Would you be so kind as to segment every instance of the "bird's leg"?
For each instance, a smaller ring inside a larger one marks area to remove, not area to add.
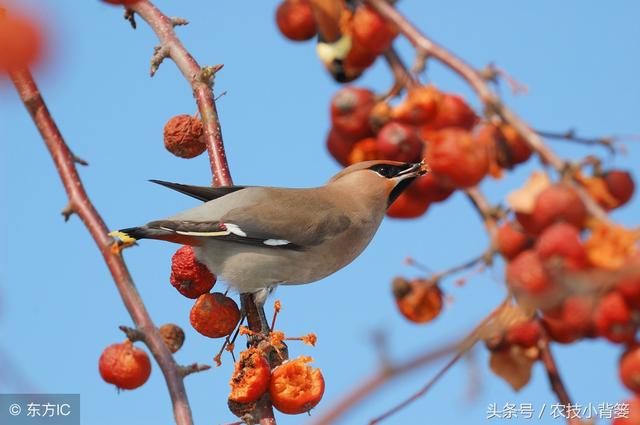
[[[270,334],[270,330],[264,311],[264,305],[266,297],[266,290],[264,295],[262,291],[255,293],[242,293],[240,296],[242,309],[247,318],[248,327],[252,331],[263,335],[266,337]]]

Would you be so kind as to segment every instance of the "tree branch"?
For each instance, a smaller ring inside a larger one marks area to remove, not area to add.
[[[439,61],[463,78],[475,91],[484,105],[486,115],[498,115],[502,120],[510,125],[523,137],[544,163],[549,165],[561,174],[565,174],[568,168],[567,163],[548,147],[535,131],[530,128],[523,120],[503,104],[497,95],[490,89],[481,73],[461,59],[427,37],[423,34],[386,0],[364,0],[389,21],[395,24],[399,30],[418,51],[419,55],[427,55]],[[571,182],[585,204],[591,215],[601,221],[609,223],[610,221],[605,211],[592,199],[581,185],[572,180]]]
[[[75,212],[81,219],[95,241],[113,278],[124,304],[139,332],[144,333],[144,341],[158,364],[165,378],[172,401],[175,420],[178,425],[189,425],[193,423],[190,409],[180,369],[151,319],[129,273],[125,263],[118,251],[112,250],[113,240],[109,237],[106,225],[89,199],[78,174],[74,156],[66,144],[42,97],[29,70],[18,70],[10,73],[11,79],[46,144],[53,159],[69,199],[69,210]]]
[[[137,14],[148,23],[157,36],[161,43],[157,50],[172,59],[192,88],[194,97],[198,106],[203,125],[204,136],[209,156],[214,186],[228,186],[233,185],[225,153],[222,134],[212,88],[214,75],[221,67],[221,65],[202,68],[186,49],[176,35],[174,30],[175,20],[165,15],[148,0],[141,0],[128,6],[129,10]],[[159,58],[154,56],[156,67],[159,66]]]

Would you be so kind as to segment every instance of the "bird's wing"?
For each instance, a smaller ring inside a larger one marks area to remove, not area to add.
[[[198,186],[188,185],[152,179],[149,181],[174,190],[202,201],[205,202],[220,198],[229,194],[247,188],[244,186],[224,186],[220,187]]]
[[[301,250],[314,246],[347,230],[351,223],[350,218],[331,203],[311,193],[314,189],[292,189],[254,188],[247,191],[245,195],[241,192],[208,203],[168,219],[149,223],[145,227],[149,229],[156,229],[186,237],[209,238],[213,240],[234,242],[270,248]],[[223,204],[231,204],[233,208],[225,208]]]

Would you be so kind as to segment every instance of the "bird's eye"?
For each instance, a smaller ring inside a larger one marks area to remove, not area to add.
[[[394,177],[397,173],[397,172],[396,168],[385,164],[380,164],[373,166],[371,169],[383,177],[388,178]]]

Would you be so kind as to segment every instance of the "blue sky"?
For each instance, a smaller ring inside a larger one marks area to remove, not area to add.
[[[0,78],[0,189],[3,201],[0,213],[4,236],[0,248],[0,352],[16,366],[0,366],[0,392],[24,391],[81,393],[83,423],[99,425],[117,423],[170,423],[173,416],[163,378],[155,364],[149,383],[135,391],[118,393],[98,377],[97,362],[103,347],[124,338],[116,326],[131,323],[95,245],[76,216],[65,224],[60,215],[66,197],[44,146],[10,83]],[[150,178],[206,185],[211,176],[205,156],[185,161],[167,154],[162,144],[162,126],[171,115],[196,112],[189,87],[169,60],[165,62],[152,80],[148,76],[149,58],[157,39],[142,21],[135,33],[122,18],[122,10],[95,1],[22,0],[18,3],[37,11],[46,24],[50,53],[45,65],[34,72],[41,89],[70,147],[92,165],[80,171],[88,192],[110,228],[133,226],[196,205],[194,201],[147,182]],[[506,0],[430,2],[403,0],[399,6],[422,30],[479,68],[493,60],[530,88],[529,95],[512,98],[504,87],[507,102],[535,128],[561,131],[574,126],[583,135],[639,134],[640,84],[637,77],[640,61],[637,51],[639,3],[629,0],[612,3],[569,1],[510,2]],[[317,411],[329,408],[341,395],[376,370],[378,360],[370,336],[378,329],[387,333],[392,357],[401,359],[461,336],[498,304],[504,295],[501,261],[485,275],[472,277],[462,288],[448,282],[442,287],[453,300],[435,322],[420,327],[406,322],[395,309],[389,283],[395,275],[418,276],[418,272],[402,263],[410,255],[437,271],[477,255],[488,244],[480,221],[464,197],[458,194],[444,204],[433,207],[421,220],[386,221],[368,250],[349,267],[320,282],[302,287],[280,288],[275,295],[284,304],[278,326],[292,336],[315,332],[319,339],[316,349],[291,343],[291,355],[312,355],[326,378],[326,394]],[[192,24],[177,29],[182,41],[201,64],[225,64],[216,81],[216,93],[228,92],[217,102],[234,182],[241,184],[305,187],[321,184],[340,169],[324,150],[330,97],[338,88],[321,69],[312,43],[294,44],[280,36],[274,24],[275,1],[217,2],[158,0],[157,5],[168,14],[188,18]],[[555,402],[542,368],[536,365],[532,382],[518,394],[488,372],[486,349],[478,347],[471,361],[462,361],[425,397],[386,423],[485,423],[488,403],[531,403],[538,407]],[[125,254],[127,262],[155,323],[179,323],[187,332],[186,346],[175,356],[180,363],[210,362],[222,342],[201,337],[189,326],[188,315],[192,302],[180,296],[168,283],[171,256],[177,246],[147,240]],[[618,401],[629,396],[617,379],[618,348],[603,341],[552,347],[573,399],[582,404]],[[221,424],[235,420],[225,407],[232,361],[227,357],[222,367],[187,378],[186,384],[196,423]],[[436,372],[439,363],[399,380],[352,412],[342,423],[361,425],[409,395]],[[482,188],[494,202],[523,181],[531,170],[541,165],[534,159],[502,181],[484,181]],[[435,64],[429,68],[429,78],[443,90],[471,94],[456,76]],[[357,83],[382,91],[392,82],[381,60]],[[640,147],[630,142],[627,157],[607,158],[607,164],[637,169]],[[605,151],[551,142],[562,155],[574,158]],[[613,214],[621,223],[637,224],[638,200]],[[279,424],[303,424],[307,418],[279,415]],[[480,383],[469,381],[472,368],[479,370]],[[467,399],[470,385],[479,392],[474,400]],[[408,45],[400,42],[400,51],[410,59]]]

